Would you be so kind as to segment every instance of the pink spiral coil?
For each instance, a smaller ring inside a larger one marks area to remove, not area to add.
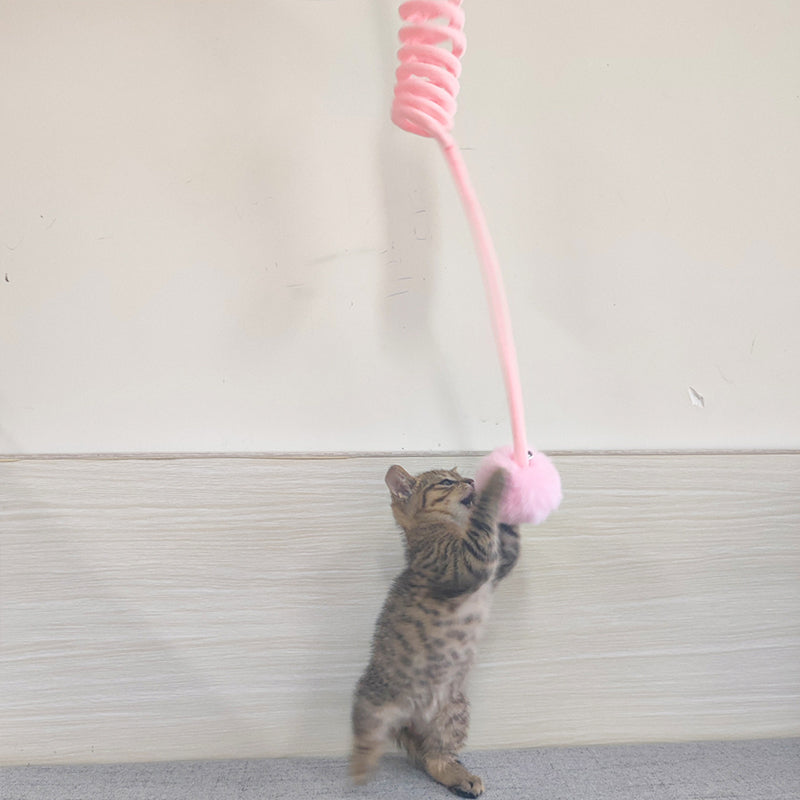
[[[399,13],[405,24],[399,34],[401,45],[398,55],[401,64],[396,71],[396,82],[391,116],[394,123],[403,129],[418,135],[435,138],[443,145],[451,143],[450,133],[455,113],[461,67],[460,59],[466,47],[466,38],[463,32],[464,12],[460,7],[462,0],[409,0],[400,6]]]

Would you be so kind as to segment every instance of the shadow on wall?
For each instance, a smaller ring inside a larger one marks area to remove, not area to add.
[[[3,670],[3,712],[14,727],[16,737],[2,756],[7,759],[100,761],[119,760],[121,743],[138,741],[140,758],[146,755],[149,731],[159,729],[180,748],[181,727],[203,718],[215,720],[242,752],[259,752],[264,731],[230,694],[242,658],[219,633],[219,627],[205,622],[203,602],[216,614],[215,596],[225,584],[223,567],[208,558],[203,545],[206,537],[192,528],[182,532],[186,509],[169,478],[155,488],[125,477],[136,462],[119,462],[116,470],[99,460],[82,466],[94,488],[83,495],[60,491],[71,472],[44,467],[45,474],[60,476],[51,486],[57,496],[43,495],[38,482],[15,477],[13,466],[5,470],[0,502],[6,509],[7,526],[3,531],[3,617],[6,645],[19,656]],[[159,518],[176,535],[157,536]],[[115,509],[103,508],[103,496],[119,498]],[[201,653],[185,644],[203,642],[209,647]],[[207,744],[201,735],[194,738],[200,753]],[[230,618],[221,619],[223,630],[231,627]],[[132,583],[125,585],[123,575],[130,574]]]

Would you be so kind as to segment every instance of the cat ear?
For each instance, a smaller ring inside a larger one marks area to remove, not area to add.
[[[397,465],[393,465],[388,470],[385,477],[385,481],[393,497],[404,500],[409,499],[416,481],[405,469]]]

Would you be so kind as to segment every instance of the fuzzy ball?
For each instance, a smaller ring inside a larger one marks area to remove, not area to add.
[[[536,452],[529,460],[527,465],[522,467],[514,460],[513,448],[508,446],[495,449],[481,461],[476,476],[476,487],[479,492],[488,481],[490,475],[498,468],[503,468],[508,473],[506,486],[499,513],[499,521],[514,525],[524,523],[540,524],[554,510],[558,507],[562,499],[562,493],[560,477],[552,461],[541,452]]]

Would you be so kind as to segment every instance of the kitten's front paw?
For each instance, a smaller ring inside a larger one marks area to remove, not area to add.
[[[491,475],[486,485],[483,490],[483,494],[493,500],[501,498],[505,488],[508,483],[508,472],[504,469],[498,467]]]

